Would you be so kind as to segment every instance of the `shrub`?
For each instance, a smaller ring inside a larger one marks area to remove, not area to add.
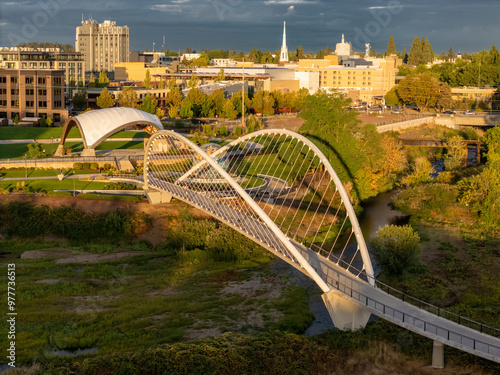
[[[79,170],[83,169],[83,167],[82,163],[74,163],[73,165],[73,169],[75,170]]]
[[[110,170],[112,168],[111,164],[107,163],[105,164],[104,165],[104,170]]]
[[[410,268],[419,264],[420,248],[420,238],[409,225],[402,226],[387,225],[379,229],[375,237],[371,239],[370,243],[373,256],[381,268],[381,272],[390,275],[400,275]]]
[[[98,170],[99,168],[99,167],[98,163],[90,163],[90,169],[94,170]]]
[[[89,168],[90,170],[90,163],[86,162],[82,163],[82,169],[88,170]]]

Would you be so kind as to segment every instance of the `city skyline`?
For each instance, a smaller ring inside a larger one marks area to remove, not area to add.
[[[478,52],[497,44],[495,36],[499,34],[500,28],[496,18],[500,11],[500,4],[490,0],[480,0],[473,3],[463,0],[452,2],[425,0],[418,2],[412,0],[368,1],[357,0],[347,3],[334,3],[323,0],[172,0],[160,4],[158,0],[146,0],[142,2],[110,0],[104,5],[98,1],[79,2],[72,0],[59,0],[35,1],[28,0],[19,2],[7,2],[0,5],[0,46],[9,46],[24,42],[57,42],[75,44],[75,28],[81,25],[81,19],[112,20],[121,26],[126,24],[130,29],[130,50],[153,49],[161,50],[163,36],[167,37],[165,47],[173,51],[183,50],[187,47],[194,49],[230,49],[247,52],[254,48],[262,50],[279,51],[281,46],[283,21],[287,21],[287,43],[291,52],[300,45],[307,51],[315,52],[328,46],[334,48],[344,34],[347,41],[351,41],[356,52],[363,51],[365,43],[369,43],[378,52],[385,52],[389,36],[393,34],[397,50],[409,49],[415,35],[428,37],[435,53],[439,54],[452,46],[455,52]]]

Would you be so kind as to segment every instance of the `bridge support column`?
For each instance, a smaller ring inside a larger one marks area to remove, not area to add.
[[[351,330],[354,331],[365,327],[370,317],[371,313],[370,311],[366,310],[342,297],[337,290],[333,289],[328,292],[323,294],[322,297],[332,320],[336,328],[345,331]]]
[[[54,156],[56,156],[60,157],[64,156],[64,146],[62,144],[58,144],[60,145],[57,147],[56,153],[55,151]]]
[[[437,368],[444,368],[444,345],[438,341],[434,341],[433,346],[432,363],[432,367]]]
[[[170,194],[166,192],[162,192],[154,190],[146,190],[144,191],[149,202],[152,204],[168,203],[170,202],[172,198],[172,194]]]
[[[81,154],[82,157],[94,157],[96,156],[95,151],[95,149],[88,148],[84,148]]]

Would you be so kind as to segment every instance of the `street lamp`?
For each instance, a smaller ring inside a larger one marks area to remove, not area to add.
[[[51,137],[51,157],[53,157],[53,137]]]
[[[24,158],[25,160],[25,178],[27,178],[27,154],[26,153]]]
[[[76,196],[76,185],[75,172],[73,169],[73,186],[74,184],[73,189],[73,196]]]

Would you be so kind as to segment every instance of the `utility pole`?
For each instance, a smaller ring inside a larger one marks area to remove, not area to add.
[[[244,128],[245,124],[245,108],[244,104],[245,96],[245,88],[244,69],[244,59],[243,57],[242,74],[242,125]]]

